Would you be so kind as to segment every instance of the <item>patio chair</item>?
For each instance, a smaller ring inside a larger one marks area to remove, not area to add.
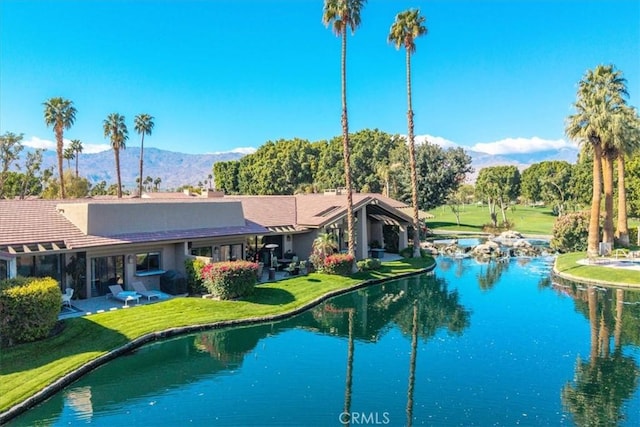
[[[153,297],[160,299],[162,295],[163,294],[158,291],[154,290],[147,290],[147,289],[143,283],[138,281],[134,281],[133,283],[132,281],[132,286],[137,293],[147,298],[149,302]]]
[[[111,297],[115,299],[119,300],[125,303],[124,306],[127,307],[129,301],[136,301],[139,305],[139,300],[141,295],[133,291],[124,291],[120,285],[112,285],[108,287],[112,293],[108,294],[107,293],[107,297]]]
[[[75,290],[72,288],[66,288],[64,294],[62,294],[62,305],[67,305],[70,309],[71,307],[71,299]]]

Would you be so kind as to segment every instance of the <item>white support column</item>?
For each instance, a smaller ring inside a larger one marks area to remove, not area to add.
[[[358,222],[356,234],[356,260],[367,258],[368,254],[368,242],[366,204],[357,212]]]

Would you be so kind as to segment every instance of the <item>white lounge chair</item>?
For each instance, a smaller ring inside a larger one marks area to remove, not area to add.
[[[132,286],[137,293],[147,298],[149,302],[153,297],[160,299],[162,295],[162,293],[158,291],[154,290],[147,290],[147,289],[143,283],[138,281],[134,281],[136,282],[132,282]]]
[[[67,305],[70,309],[71,307],[71,301],[74,291],[74,289],[70,288],[66,288],[64,294],[62,294],[62,305]]]
[[[108,287],[110,288],[111,294],[107,294],[107,297],[111,296],[112,298],[125,302],[124,306],[127,307],[129,301],[135,301],[139,304],[140,295],[136,292],[132,291],[124,291],[120,285],[112,285]]]

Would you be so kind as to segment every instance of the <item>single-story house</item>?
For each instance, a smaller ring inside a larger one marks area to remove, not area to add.
[[[334,233],[341,251],[347,250],[346,194],[336,191],[319,194],[280,196],[229,196],[213,191],[204,191],[203,195],[196,196],[180,193],[152,193],[141,198],[56,200],[0,200],[0,278],[20,276],[51,276],[59,281],[61,288],[74,287],[80,298],[106,295],[109,285],[120,284],[127,289],[132,281],[142,281],[149,288],[159,289],[159,276],[169,270],[183,271],[186,257],[203,256],[215,261],[242,259],[265,260],[265,245],[270,244],[278,259],[294,252],[301,260],[309,257],[313,240],[322,232]],[[405,204],[378,194],[353,193],[353,205],[356,222],[356,259],[363,259],[369,255],[369,246],[375,241],[385,246],[383,228],[390,225],[396,231],[398,249],[406,248],[408,240],[407,229],[411,223],[411,217],[400,210]]]

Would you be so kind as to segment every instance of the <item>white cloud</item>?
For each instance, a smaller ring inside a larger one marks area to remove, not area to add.
[[[484,143],[478,143],[468,148],[475,151],[496,155],[513,154],[523,154],[547,151],[558,150],[568,148],[575,148],[575,145],[562,139],[554,140],[547,140],[537,137],[530,138],[508,138],[494,142]]]
[[[416,144],[423,144],[426,140],[433,144],[438,145],[444,149],[453,148],[459,147],[459,144],[456,143],[441,137],[426,134],[424,135],[416,135],[414,139],[415,139]]]
[[[246,155],[255,153],[257,151],[256,148],[250,147],[238,147],[230,150],[214,152],[210,153],[205,153],[208,154],[215,154],[213,155],[228,153],[237,153]]]
[[[34,136],[27,140],[23,140],[23,146],[39,149],[38,148],[54,151],[56,150],[56,145],[55,141],[44,139]],[[110,145],[106,144],[97,144],[83,143],[83,154],[92,154],[97,153],[111,149]],[[69,146],[71,142],[68,138],[63,140],[65,147]]]

